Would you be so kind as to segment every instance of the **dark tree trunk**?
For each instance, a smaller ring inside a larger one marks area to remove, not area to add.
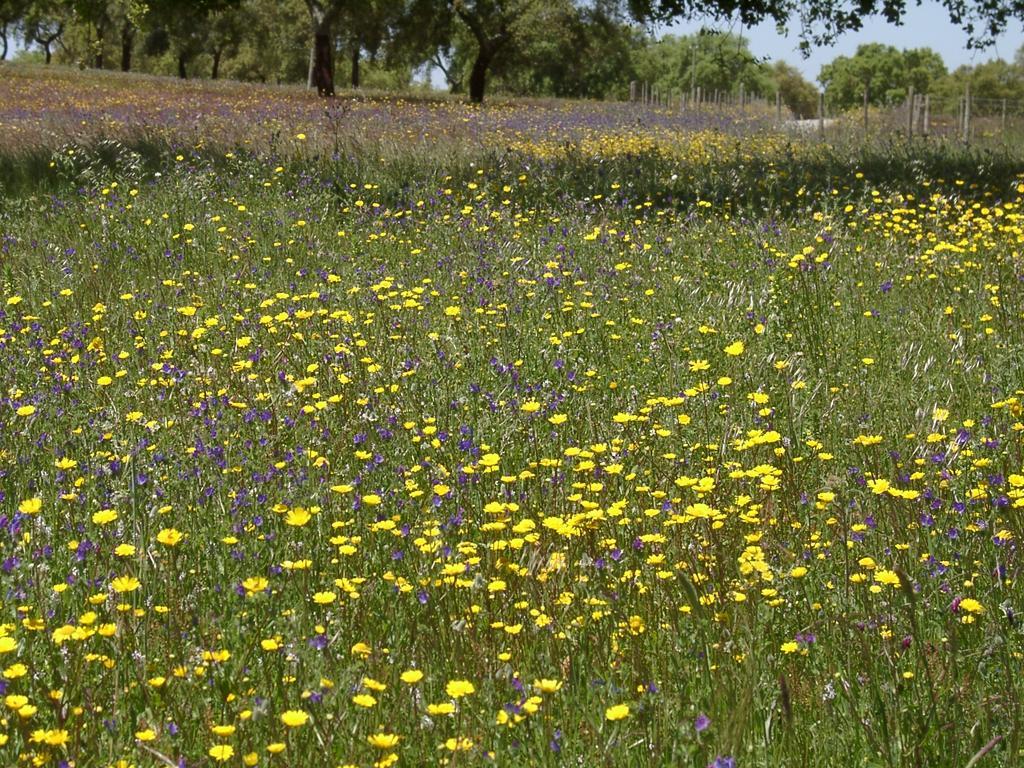
[[[52,58],[52,52],[51,47],[53,43],[59,39],[63,32],[64,28],[63,23],[60,23],[54,33],[47,37],[35,36],[35,41],[43,47],[45,58],[45,64],[50,65]]]
[[[211,80],[217,80],[219,75],[219,68],[222,55],[222,51],[219,49],[215,49],[212,54],[213,64],[212,62]]]
[[[493,59],[494,53],[488,48],[481,46],[475,60],[470,74],[469,85],[469,93],[470,101],[474,103],[482,103],[484,98],[486,83],[487,72]]]
[[[8,52],[7,21],[0,25],[0,43],[2,43],[2,49],[0,49],[0,61],[5,60]]]
[[[97,24],[96,27],[97,45],[94,60],[94,67],[98,69],[103,69],[105,64],[104,53],[104,48],[105,24]]]
[[[351,55],[351,87],[357,90],[360,86],[360,49],[358,45],[354,45]]]
[[[313,82],[319,95],[325,97],[331,97],[335,96],[334,81],[333,54],[333,36],[331,35],[329,22],[324,21],[317,29],[314,36],[313,65]]]
[[[122,72],[129,72],[131,69],[133,45],[135,31],[130,22],[126,22],[121,31],[121,61],[120,66]]]
[[[177,59],[178,65],[178,75],[180,79],[187,79],[187,72],[186,68],[187,58],[184,54],[179,54]]]

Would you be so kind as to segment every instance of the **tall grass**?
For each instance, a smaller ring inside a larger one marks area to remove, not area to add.
[[[790,143],[770,133],[663,135],[634,153],[636,139],[610,128],[560,144],[540,135],[511,148],[313,138],[298,126],[276,148],[117,141],[66,144],[14,157],[0,208],[0,530],[4,542],[0,750],[10,763],[105,765],[652,765],[833,766],[1019,765],[1021,757],[1019,542],[1024,495],[1021,181],[1012,155],[936,144],[848,146]]]

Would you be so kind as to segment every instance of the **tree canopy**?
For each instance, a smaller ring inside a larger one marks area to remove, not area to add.
[[[442,78],[451,90],[480,102],[489,88],[506,93],[591,98],[625,97],[633,80],[646,81],[662,93],[687,92],[699,86],[706,92],[777,94],[794,113],[807,117],[817,110],[817,89],[788,64],[758,59],[742,35],[707,31],[682,37],[653,35],[652,23],[680,18],[729,19],[751,24],[768,19],[799,31],[805,45],[826,42],[875,14],[898,23],[906,9],[901,0],[591,0],[181,0],[0,0],[0,58],[6,58],[15,39],[48,63],[53,58],[81,66],[143,70],[157,73],[288,82],[306,81],[326,97],[334,94],[336,78],[351,86],[406,87],[415,79]],[[873,43],[824,67],[819,78],[833,110],[859,105],[866,86],[872,104],[889,105],[905,97],[908,88],[951,92],[972,77],[994,94],[1018,94],[1021,62],[991,64],[947,74],[940,57],[928,49],[904,51]],[[1024,10],[1000,0],[942,0],[952,19],[963,27],[969,44],[979,46]]]

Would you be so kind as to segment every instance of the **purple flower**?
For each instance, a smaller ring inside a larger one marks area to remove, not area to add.
[[[711,719],[706,714],[702,713],[697,716],[694,722],[694,728],[697,733],[701,733],[709,727],[711,723]]]

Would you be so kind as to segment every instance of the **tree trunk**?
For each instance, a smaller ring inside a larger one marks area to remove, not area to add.
[[[187,79],[187,74],[186,67],[187,59],[184,54],[179,54],[177,59],[178,63],[178,75],[180,79]]]
[[[360,49],[357,43],[353,48],[351,55],[351,85],[353,89],[358,89],[360,86]]]
[[[469,91],[470,101],[474,103],[482,103],[484,98],[487,73],[494,54],[489,48],[481,45],[471,71],[469,82]]]
[[[135,30],[129,21],[122,27],[121,38],[121,62],[120,66],[122,72],[127,72],[131,71],[132,54]]]
[[[37,33],[34,37],[35,41],[43,47],[45,58],[45,64],[50,65],[52,58],[52,52],[51,47],[54,42],[58,40],[63,33],[64,29],[64,23],[59,23],[55,32],[51,35],[47,37],[40,37]]]
[[[96,30],[97,42],[94,60],[94,67],[98,69],[103,69],[105,64],[104,49],[105,25],[101,23],[96,25]]]
[[[8,49],[7,22],[3,22],[0,26],[0,43],[2,43],[2,49],[0,49],[0,61],[6,60]]]
[[[334,75],[333,60],[333,36],[331,35],[329,22],[325,20],[317,29],[314,36],[314,47],[313,80],[319,95],[325,97],[333,97],[335,93],[333,79]]]
[[[213,64],[212,62],[211,80],[218,80],[220,62],[222,55],[222,51],[219,49],[215,49],[212,54]]]
[[[332,27],[340,7],[337,2],[323,2],[319,0],[305,0],[309,11],[313,36],[313,46],[311,51],[310,74],[310,86],[316,86],[319,96],[330,97],[335,96],[334,85],[334,64],[333,60],[334,42]]]

